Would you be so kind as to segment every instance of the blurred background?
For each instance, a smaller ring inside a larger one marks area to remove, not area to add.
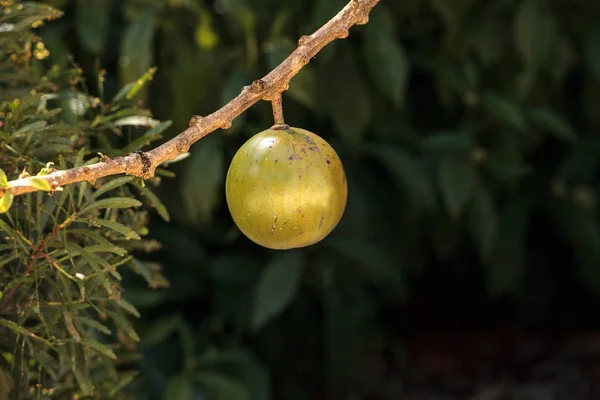
[[[597,211],[597,190],[600,149],[600,2],[579,0],[382,0],[374,9],[367,25],[352,28],[350,38],[330,44],[294,78],[284,97],[285,122],[320,134],[338,151],[348,175],[349,197],[344,217],[333,233],[320,244],[283,253],[260,248],[241,235],[230,217],[224,197],[224,180],[230,160],[244,141],[273,124],[270,103],[260,102],[235,120],[231,129],[215,132],[192,146],[190,157],[170,167],[175,177],[164,177],[157,191],[170,215],[153,216],[149,232],[163,247],[145,258],[163,266],[170,287],[151,290],[135,276],[125,279],[126,296],[143,314],[137,323],[144,358],[134,363],[143,375],[130,389],[136,399],[303,400],[600,399],[600,234]],[[185,129],[192,115],[210,114],[238,94],[242,87],[270,71],[294,49],[299,36],[311,33],[345,6],[347,0],[44,0],[66,13],[40,30],[54,64],[65,65],[70,54],[86,73],[89,93],[108,98],[153,67],[158,67],[149,86],[137,97],[158,119],[172,121],[167,138]],[[98,93],[98,75],[103,76],[105,93]]]

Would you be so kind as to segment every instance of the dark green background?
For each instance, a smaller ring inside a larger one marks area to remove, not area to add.
[[[271,105],[262,101],[238,118],[229,130],[215,132],[191,147],[191,157],[172,166],[177,178],[164,178],[158,192],[171,214],[169,223],[155,216],[149,230],[164,246],[151,260],[163,264],[171,288],[150,291],[134,278],[126,282],[127,297],[144,312],[138,325],[145,357],[138,365],[144,378],[131,389],[139,399],[317,399],[400,398],[398,384],[412,364],[397,356],[405,340],[426,331],[492,328],[509,323],[528,329],[598,326],[597,296],[600,291],[600,235],[597,212],[597,176],[600,153],[600,3],[580,0],[382,0],[374,9],[367,25],[352,28],[350,38],[330,44],[295,77],[283,98],[287,123],[315,132],[331,143],[343,160],[348,177],[349,201],[343,220],[329,238],[310,248],[286,252],[267,251],[253,244],[236,230],[224,200],[224,178],[234,152],[248,137],[272,125]],[[97,96],[97,68],[106,68],[106,99],[153,66],[159,67],[150,87],[138,97],[159,119],[174,121],[166,134],[173,136],[185,128],[192,115],[207,115],[231,99],[246,85],[269,72],[294,49],[298,37],[312,32],[345,5],[345,0],[119,0],[46,0],[67,13],[41,30],[52,63],[65,64],[69,53],[87,74],[89,91]],[[376,368],[385,361],[388,373]]]

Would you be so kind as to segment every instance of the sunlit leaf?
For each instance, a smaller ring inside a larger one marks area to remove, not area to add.
[[[46,191],[50,191],[51,187],[47,180],[37,177],[29,177],[28,180],[31,186],[39,190]]]
[[[6,190],[0,200],[0,214],[5,213],[9,210],[13,202],[14,196],[13,192],[10,190]]]
[[[0,171],[0,188],[5,189],[9,188],[8,187],[8,181],[7,177],[5,173],[1,168]]]
[[[213,49],[219,42],[219,37],[213,26],[213,23],[211,14],[205,11],[200,12],[200,19],[196,28],[194,37],[197,45],[202,50],[209,51]]]
[[[159,123],[161,122],[157,120],[146,116],[131,116],[122,118],[112,122],[112,125],[117,126],[148,126],[152,128],[156,127]]]

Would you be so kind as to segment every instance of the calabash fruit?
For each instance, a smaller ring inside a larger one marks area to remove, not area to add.
[[[229,210],[237,226],[246,237],[263,247],[280,250],[304,247],[317,243],[330,234],[340,221],[345,209],[347,200],[347,182],[342,162],[335,151],[324,139],[309,131],[281,124],[258,133],[245,142],[235,155],[230,165],[226,179],[226,198]]]

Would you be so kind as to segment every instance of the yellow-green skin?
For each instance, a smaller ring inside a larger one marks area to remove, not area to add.
[[[267,248],[279,250],[305,247],[316,243],[325,238],[338,224],[345,210],[347,199],[347,181],[342,163],[336,152],[324,139],[309,131],[284,125],[276,125],[251,137],[236,153],[230,165],[226,180],[226,197],[229,209],[234,221],[243,234],[257,244]]]

